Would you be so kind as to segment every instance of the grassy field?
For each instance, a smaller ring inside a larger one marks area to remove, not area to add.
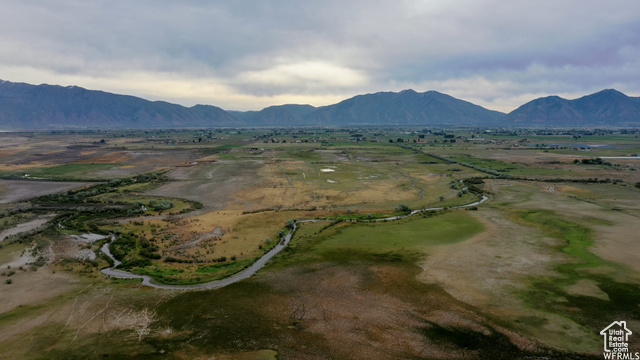
[[[7,200],[0,209],[0,223],[25,216],[55,214],[50,227],[34,234],[23,234],[0,245],[0,359],[99,359],[103,358],[230,359],[426,359],[601,358],[600,330],[613,321],[625,320],[634,333],[640,330],[640,249],[636,241],[640,226],[640,163],[632,158],[595,164],[580,160],[639,153],[638,132],[614,130],[510,130],[369,128],[363,129],[226,129],[0,134],[1,173],[9,178],[0,192]],[[288,247],[252,278],[215,290],[185,292],[150,289],[136,280],[106,279],[98,270],[109,263],[94,255],[105,240],[91,241],[72,236],[90,232],[116,235],[115,246],[129,271],[152,276],[158,283],[193,284],[226,277],[246,267],[279,241],[290,219],[317,219],[321,221],[301,224]],[[452,207],[476,201],[481,192],[491,200],[473,208],[421,213],[405,219],[385,222],[354,222],[399,214],[405,208]],[[630,349],[640,352],[640,341],[631,336]],[[24,174],[54,182],[26,181]],[[31,197],[9,195],[40,189]],[[99,181],[88,183],[64,183],[71,179]]]
[[[330,239],[324,239],[318,247],[316,251],[343,251],[348,252],[349,248],[376,253],[405,249],[409,251],[418,251],[431,246],[444,245],[464,240],[481,231],[484,227],[465,212],[455,212],[431,218],[419,219],[388,224],[362,224],[336,228]]]

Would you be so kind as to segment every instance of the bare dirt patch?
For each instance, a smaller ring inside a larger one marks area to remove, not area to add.
[[[88,183],[78,182],[54,182],[44,181],[0,180],[0,186],[7,186],[8,191],[0,193],[0,203],[10,203],[30,198],[64,191],[88,185]]]
[[[526,274],[551,275],[550,264],[554,257],[547,247],[556,241],[545,237],[535,230],[509,221],[498,210],[484,209],[472,215],[486,225],[487,230],[466,241],[445,246],[435,247],[428,250],[429,256],[420,264],[425,271],[419,275],[419,279],[428,283],[437,283],[457,299],[479,307],[496,306],[512,306],[519,305],[520,301],[510,294],[514,288],[522,288],[521,280]]]
[[[637,216],[625,212],[613,210],[607,205],[611,195],[617,191],[624,191],[629,202],[635,209],[640,210],[640,194],[636,191],[619,190],[608,185],[593,185],[586,188],[593,194],[593,200],[588,202],[573,198],[561,193],[547,193],[539,191],[531,191],[527,200],[518,205],[526,209],[540,209],[553,211],[567,218],[591,229],[595,230],[594,243],[589,250],[606,260],[625,265],[635,271],[624,275],[639,278],[640,274],[640,241],[637,236],[640,232],[640,223]],[[536,185],[528,185],[533,189],[538,189]],[[579,189],[585,189],[581,185]]]
[[[234,164],[222,163],[204,163],[191,167],[182,167],[176,168],[167,175],[171,178],[179,180],[190,179],[183,181],[173,181],[147,193],[155,195],[185,198],[203,203],[206,209],[215,210],[226,208],[239,208],[243,210],[253,208],[252,204],[240,204],[234,207],[230,205],[234,200],[234,194],[250,191],[256,187],[266,187],[265,180],[261,175],[262,163],[252,161]]]
[[[595,346],[586,330],[566,318],[552,314],[543,313],[527,308],[517,294],[527,288],[527,280],[529,276],[558,276],[552,269],[554,264],[572,262],[571,258],[558,251],[552,250],[551,246],[558,245],[560,241],[543,236],[539,230],[521,225],[511,221],[500,210],[485,208],[472,214],[486,225],[487,230],[466,241],[430,249],[428,257],[420,264],[424,271],[417,278],[427,283],[440,285],[447,292],[457,299],[489,312],[499,317],[512,321],[528,317],[546,318],[544,326],[523,329],[528,333],[554,347],[584,351]]]
[[[35,219],[25,223],[21,223],[12,228],[6,230],[0,233],[0,242],[6,239],[6,237],[35,229],[43,225],[56,216],[54,215],[47,215],[45,216],[41,216]]]
[[[318,265],[311,274],[295,268],[276,274],[266,276],[263,280],[273,285],[277,293],[286,295],[285,300],[275,306],[272,310],[277,317],[289,318],[306,331],[323,336],[334,352],[345,358],[363,358],[390,359],[427,354],[432,356],[445,355],[437,346],[428,346],[420,334],[409,330],[422,324],[418,320],[407,315],[414,310],[414,306],[388,294],[382,294],[366,290],[360,286],[363,274],[359,270],[336,267],[329,267]]]
[[[36,271],[30,270],[17,270],[17,267],[12,267],[18,271],[10,278],[13,280],[12,284],[5,284],[5,277],[1,277],[0,289],[0,313],[6,312],[20,306],[31,305],[40,303],[78,287],[80,284],[78,280],[72,276],[63,272],[55,271],[50,266],[43,266]],[[2,271],[7,271],[4,265]],[[1,339],[3,334],[0,334]]]
[[[597,282],[587,279],[581,279],[576,283],[572,285],[567,288],[567,293],[573,295],[589,296],[597,298],[604,300],[609,301],[609,297],[607,293],[603,292],[598,286]]]

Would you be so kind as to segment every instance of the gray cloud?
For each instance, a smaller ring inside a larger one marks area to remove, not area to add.
[[[450,1],[290,1],[174,1],[162,0],[116,1],[33,0],[4,4],[0,17],[0,78],[13,81],[71,84],[178,102],[183,104],[208,103],[228,108],[257,109],[274,103],[304,101],[320,105],[360,93],[413,88],[418,91],[438,90],[493,108],[507,110],[537,96],[553,93],[578,96],[609,87],[615,87],[632,95],[640,95],[640,2],[632,0],[595,1],[591,0],[537,1],[460,0]]]

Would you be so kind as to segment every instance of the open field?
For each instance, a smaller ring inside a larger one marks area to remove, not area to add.
[[[4,204],[16,202],[43,195],[69,190],[87,185],[87,183],[73,182],[62,182],[40,181],[30,181],[0,180],[0,204]]]
[[[168,359],[424,359],[602,358],[600,329],[623,319],[634,333],[628,347],[640,353],[640,243],[640,160],[598,158],[640,154],[639,132],[570,130],[372,129],[359,129],[259,129],[169,130],[94,132],[0,133],[0,206],[0,227],[12,235],[0,243],[0,359],[78,359],[162,357]],[[243,269],[272,248],[289,229],[292,220],[318,219],[299,224],[290,244],[253,277],[219,289],[192,291],[150,289],[136,280],[108,279],[99,270],[113,262],[98,251],[106,241],[123,270],[151,276],[158,284],[196,284],[227,277]],[[393,221],[371,220],[431,207],[445,208]],[[477,207],[453,208],[475,202],[482,193],[490,199]]]

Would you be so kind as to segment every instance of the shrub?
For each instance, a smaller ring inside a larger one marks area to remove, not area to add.
[[[173,202],[166,200],[162,200],[157,202],[153,201],[148,204],[156,211],[167,210],[173,208],[174,205]]]

